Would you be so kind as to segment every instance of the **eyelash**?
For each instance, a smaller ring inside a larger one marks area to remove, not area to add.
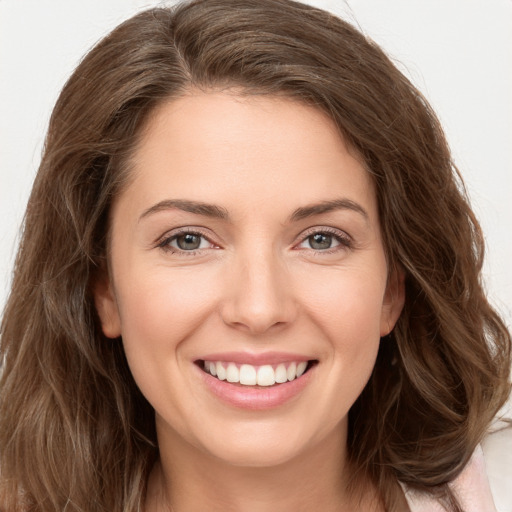
[[[330,235],[340,244],[336,246],[328,249],[320,250],[310,249],[316,257],[317,256],[336,253],[340,251],[353,248],[353,240],[349,235],[342,231],[333,228],[325,227],[320,228],[313,228],[307,231],[302,237],[298,245],[304,243],[307,239],[316,234]]]
[[[206,234],[197,228],[186,228],[178,231],[168,236],[166,236],[158,242],[157,247],[161,249],[165,252],[182,256],[193,256],[197,254],[204,249],[200,249],[192,250],[188,251],[174,248],[170,246],[170,243],[175,240],[179,237],[188,234],[202,237],[203,238],[212,244],[213,244],[210,240]]]
[[[332,248],[321,250],[309,249],[316,256],[335,253],[339,251],[353,248],[353,242],[350,236],[339,230],[327,227],[313,228],[307,231],[302,237],[298,244],[294,246],[300,245],[313,235],[317,234],[330,235],[340,244]],[[170,243],[181,236],[189,234],[202,237],[211,244],[213,244],[206,234],[197,228],[185,228],[163,238],[157,243],[157,247],[168,253],[187,257],[196,255],[205,249],[198,249],[189,251],[175,248],[170,246]]]

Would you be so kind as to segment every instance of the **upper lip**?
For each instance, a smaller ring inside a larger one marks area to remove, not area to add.
[[[261,353],[239,352],[218,352],[205,355],[200,358],[201,360],[212,361],[218,361],[231,362],[241,364],[249,364],[255,366],[259,366],[267,364],[272,365],[283,363],[309,361],[315,358],[300,354],[281,352],[267,352]]]

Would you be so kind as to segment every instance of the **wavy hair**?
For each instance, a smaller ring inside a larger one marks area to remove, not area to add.
[[[0,451],[0,509],[4,512],[134,512],[142,510],[148,474],[158,454],[153,411],[133,381],[120,342],[103,337],[90,290],[99,271],[107,267],[108,209],[130,177],[130,158],[148,117],[158,105],[195,87],[204,90],[237,87],[244,94],[282,95],[321,109],[333,119],[345,139],[358,152],[375,183],[384,242],[390,268],[401,268],[406,275],[406,303],[393,334],[383,339],[373,375],[349,414],[349,455],[356,469],[376,484],[388,511],[396,510],[400,482],[438,496],[452,512],[460,509],[447,484],[460,472],[509,393],[510,334],[485,297],[480,277],[484,248],[481,230],[474,216],[439,123],[430,106],[377,45],[347,23],[326,12],[288,0],[197,0],[172,7],[147,10],[120,25],[85,56],[63,89],[51,117],[42,159],[27,208],[11,291],[1,324]]]

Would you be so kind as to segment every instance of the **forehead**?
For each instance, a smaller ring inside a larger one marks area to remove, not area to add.
[[[346,144],[333,121],[319,109],[282,97],[256,96],[243,96],[230,92],[194,92],[165,103],[156,109],[148,121],[132,158],[133,180],[128,188],[146,202],[156,201],[167,195],[174,198],[184,198],[206,202],[232,204],[242,202],[246,208],[259,208],[258,202],[277,207],[292,203],[307,203],[336,198],[341,194],[365,203],[369,210],[375,210],[375,197],[372,180],[355,151]]]

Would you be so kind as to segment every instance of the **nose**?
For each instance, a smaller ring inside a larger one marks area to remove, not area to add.
[[[293,296],[290,276],[284,264],[269,249],[267,252],[259,251],[250,255],[241,255],[229,271],[229,277],[226,281],[227,287],[226,299],[223,303],[221,314],[224,322],[231,326],[255,335],[260,335],[276,328],[283,327],[292,322],[297,314],[297,303]]]

